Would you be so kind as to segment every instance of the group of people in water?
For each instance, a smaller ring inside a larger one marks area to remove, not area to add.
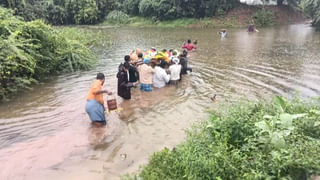
[[[193,44],[190,39],[182,46],[183,51],[181,53],[177,50],[170,49],[169,51],[165,49],[158,51],[153,47],[144,54],[141,49],[137,49],[124,57],[124,62],[121,63],[118,68],[118,72],[116,76],[118,80],[118,85],[117,92],[119,96],[126,100],[131,99],[131,88],[139,86],[141,91],[148,92],[153,91],[154,88],[162,88],[168,85],[177,85],[183,76],[189,72],[192,72],[192,68],[188,67],[188,52],[195,50],[197,45],[197,41],[193,42]],[[98,73],[95,81],[91,85],[87,99],[86,107],[85,108],[92,122],[101,125],[105,125],[106,123],[103,95],[105,93],[111,96],[112,92],[102,89],[105,79],[104,73]]]

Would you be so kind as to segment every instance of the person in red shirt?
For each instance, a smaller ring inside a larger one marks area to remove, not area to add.
[[[184,49],[188,49],[186,50],[191,51],[197,48],[194,44],[192,44],[190,39],[189,38],[186,45],[185,43],[182,47]]]

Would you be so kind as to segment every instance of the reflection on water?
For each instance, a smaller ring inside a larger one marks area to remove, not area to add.
[[[305,98],[319,95],[320,89],[320,64],[319,60],[320,34],[313,29],[305,25],[293,25],[279,28],[261,29],[260,33],[248,34],[245,29],[230,29],[226,39],[220,39],[215,29],[179,29],[133,28],[110,29],[100,30],[111,36],[113,43],[112,47],[100,52],[101,59],[95,69],[91,71],[74,73],[60,76],[48,82],[35,86],[33,91],[22,94],[12,102],[0,105],[0,161],[5,163],[0,164],[0,179],[119,179],[120,174],[136,171],[140,165],[146,163],[152,153],[165,147],[172,148],[185,138],[185,129],[190,128],[192,123],[207,118],[207,109],[214,109],[220,103],[235,101],[242,97],[253,99],[267,99],[276,94],[292,97],[297,91]],[[189,63],[193,67],[194,73],[186,76],[178,86],[171,86],[161,89],[157,89],[150,93],[142,92],[137,88],[132,90],[132,100],[128,101],[117,100],[123,111],[110,113],[107,118],[108,123],[107,127],[92,127],[84,110],[85,102],[89,87],[97,72],[104,72],[106,76],[105,88],[116,90],[116,74],[118,64],[123,61],[123,56],[133,49],[139,47],[145,50],[153,46],[159,49],[166,48],[178,48],[188,37],[199,42],[197,51],[190,54]],[[217,94],[217,103],[213,103],[210,99],[213,94]]]

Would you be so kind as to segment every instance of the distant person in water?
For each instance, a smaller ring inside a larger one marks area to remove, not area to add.
[[[185,49],[181,55],[180,54],[179,60],[180,58],[180,63],[182,67],[181,71],[181,75],[187,74],[187,70],[188,71],[192,72],[192,68],[188,67],[188,61],[187,57],[188,53]]]
[[[96,79],[91,85],[87,99],[87,102],[85,108],[92,122],[101,124],[102,125],[106,125],[106,120],[104,110],[105,112],[104,104],[103,93],[106,93],[111,96],[112,92],[106,90],[102,90],[103,85],[105,81],[105,77],[103,73],[98,73]]]
[[[222,29],[219,33],[219,34],[221,37],[222,38],[226,38],[227,37],[227,33],[226,29]]]
[[[255,27],[255,25],[254,24],[250,24],[248,27],[248,32],[259,32]]]
[[[196,45],[192,44],[190,39],[188,39],[186,44],[185,44],[181,47],[184,49],[188,49],[186,50],[191,51],[197,48]],[[197,44],[197,41],[196,42]]]
[[[125,62],[125,63],[120,65],[119,68],[119,72],[117,73],[118,83],[118,95],[124,99],[128,100],[131,99],[131,88],[137,85],[136,84],[135,82],[129,82],[129,72],[130,66],[129,62]]]

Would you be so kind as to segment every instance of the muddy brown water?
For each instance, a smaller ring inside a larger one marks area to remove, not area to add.
[[[307,25],[292,25],[277,28],[261,29],[259,33],[248,34],[245,29],[234,29],[230,30],[227,38],[221,40],[217,34],[218,29],[177,29],[143,28],[91,29],[109,35],[114,43],[109,47],[98,51],[100,59],[96,68],[90,71],[73,73],[55,77],[51,80],[42,84],[34,86],[34,90],[20,95],[11,102],[0,105],[0,179],[4,180],[9,179],[78,179],[120,179],[120,175],[136,171],[140,165],[145,164],[152,153],[166,147],[172,148],[185,138],[185,130],[191,127],[193,123],[208,118],[207,110],[216,108],[219,104],[236,101],[241,98],[269,100],[273,95],[278,94],[290,97],[298,93],[302,97],[307,98],[320,95],[320,33]],[[118,64],[123,60],[123,56],[136,47],[144,49],[154,46],[159,49],[166,48],[178,48],[187,37],[198,40],[198,50],[190,54],[189,63],[193,68],[194,72],[184,77],[183,81],[176,87],[172,86],[156,90],[150,93],[143,93],[136,89],[132,90],[132,100],[124,102],[118,97],[118,105],[124,109],[120,112],[114,112],[108,115],[108,126],[104,128],[95,128],[90,126],[90,121],[84,109],[86,96],[90,85],[98,71],[105,73],[107,78],[104,87],[111,90],[116,91],[116,80],[115,76]],[[217,102],[213,103],[210,99],[213,94],[217,94]]]

